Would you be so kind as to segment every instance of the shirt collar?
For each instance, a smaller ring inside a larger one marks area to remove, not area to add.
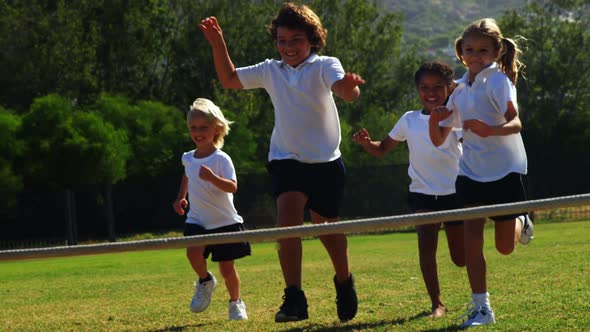
[[[476,75],[473,83],[478,82],[480,82],[484,80],[491,74],[498,71],[499,70],[498,65],[495,61],[491,65],[481,71]],[[455,81],[458,84],[463,83],[467,85],[468,83],[469,71],[467,71],[461,78]]]
[[[309,57],[296,67],[294,68],[299,68],[300,68],[309,63],[310,64],[317,61],[319,58],[319,56],[315,53],[311,53]],[[292,67],[286,63],[282,60],[279,60],[279,63],[281,67],[287,66],[288,67],[293,68],[295,67]]]

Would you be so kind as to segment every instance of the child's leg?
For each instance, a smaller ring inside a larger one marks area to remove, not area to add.
[[[295,286],[301,290],[301,275],[302,253],[302,246],[300,238],[290,238],[288,239],[282,239],[278,240],[279,247],[278,254],[285,283],[287,287]],[[304,208],[308,198],[302,192],[286,192],[277,197],[277,222],[279,227],[295,226],[303,224],[304,214]]]
[[[418,236],[419,258],[420,267],[425,284],[432,303],[432,313],[428,316],[434,318],[444,315],[445,311],[445,307],[442,301],[437,271],[437,265],[436,254],[438,242],[438,232],[440,227],[440,223],[416,226],[417,236]],[[421,213],[425,211],[417,211]]]
[[[521,227],[520,222],[517,222],[515,218],[513,219],[505,220],[501,220],[495,221],[495,241],[496,249],[502,254],[507,255],[513,252],[515,245],[520,238],[521,231]]]
[[[486,275],[486,262],[483,250],[484,236],[483,234],[485,222],[485,218],[479,218],[481,219],[465,220],[464,224],[465,261],[469,280],[472,292],[478,294],[487,292]]]
[[[347,239],[345,234],[332,234],[328,235],[323,235],[319,237],[323,245],[326,249],[330,257],[336,273],[336,279],[339,283],[343,283],[349,280],[350,276],[347,243]],[[315,224],[327,222],[335,222],[339,220],[339,218],[325,218],[313,211],[310,211],[312,222]]]
[[[196,272],[200,279],[204,279],[208,277],[207,262],[205,258],[204,259],[204,254],[205,246],[196,246],[192,247],[187,247],[186,254],[188,259],[194,271]]]
[[[229,261],[219,261],[219,269],[220,273],[224,279],[226,287],[228,291],[230,297],[230,301],[236,301],[241,298],[240,289],[240,279],[237,271],[235,268],[234,261],[233,260]]]
[[[444,223],[444,227],[451,259],[456,266],[461,267],[465,267],[465,257],[464,234],[464,228],[463,223],[456,224],[452,224],[448,222]]]

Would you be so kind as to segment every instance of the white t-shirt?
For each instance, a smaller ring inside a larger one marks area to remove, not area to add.
[[[243,219],[237,212],[233,203],[233,194],[221,190],[211,183],[199,178],[200,165],[205,165],[211,169],[215,174],[224,178],[237,181],[236,173],[231,158],[224,152],[218,149],[212,154],[204,158],[197,158],[194,156],[195,150],[187,152],[182,155],[182,163],[185,168],[185,174],[188,179],[188,187],[189,209],[187,216],[186,223],[198,224],[206,229],[212,229],[239,223],[243,223]]]
[[[459,169],[459,162],[462,153],[460,140],[461,130],[453,130],[439,148],[432,144],[429,135],[429,127],[428,123],[430,115],[422,114],[420,110],[406,112],[390,132],[389,137],[397,141],[407,141],[410,161],[408,171],[411,181],[409,189],[412,192],[430,195],[447,195],[455,193],[455,182]]]
[[[237,74],[244,89],[264,88],[270,96],[274,109],[275,121],[270,143],[269,160],[288,159],[293,159],[306,163],[316,163],[333,161],[341,156],[339,146],[341,139],[340,126],[338,112],[332,94],[331,87],[337,81],[343,78],[345,74],[340,62],[337,58],[311,54],[306,60],[295,68],[281,61],[268,59],[258,64],[237,69]]]
[[[500,71],[496,63],[477,74],[472,85],[468,85],[468,72],[458,81],[458,85],[450,97],[446,107],[453,110],[450,117],[440,122],[441,126],[461,128],[464,120],[478,119],[491,126],[497,126],[506,122],[504,115],[507,110],[507,104],[510,100],[518,112],[516,88],[504,73]],[[469,130],[463,132],[463,157],[461,158],[459,175],[463,175],[480,182],[489,182],[499,180],[512,172],[527,174],[527,160],[525,148],[520,133],[504,136],[490,136],[485,138],[478,136]]]

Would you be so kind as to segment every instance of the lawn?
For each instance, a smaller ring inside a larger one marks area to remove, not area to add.
[[[188,304],[192,295],[194,276],[181,250],[165,250],[8,262],[0,262],[0,331],[443,331],[456,329],[459,317],[471,298],[465,271],[451,264],[442,231],[439,243],[439,274],[444,300],[450,311],[442,318],[431,320],[424,316],[430,305],[418,266],[417,244],[415,232],[349,236],[351,267],[355,275],[359,300],[359,312],[355,319],[347,323],[339,323],[335,307],[335,294],[332,281],[333,273],[327,254],[317,239],[304,240],[304,289],[308,298],[310,319],[302,322],[277,324],[272,320],[281,302],[283,284],[274,243],[253,243],[253,256],[237,261],[237,267],[242,280],[242,295],[250,317],[249,321],[231,322],[227,320],[227,291],[221,282],[216,290],[211,305],[205,312],[196,315],[189,312]],[[588,331],[590,327],[590,225],[586,222],[537,224],[535,230],[535,238],[529,246],[519,246],[511,256],[500,256],[493,247],[493,227],[486,228],[486,252],[488,264],[488,284],[497,324],[475,330],[528,331]],[[221,280],[215,264],[211,264],[210,269]]]

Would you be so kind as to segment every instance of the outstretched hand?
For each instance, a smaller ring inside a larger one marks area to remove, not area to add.
[[[470,130],[477,135],[484,138],[492,135],[493,133],[493,129],[483,121],[475,119],[471,119],[469,120],[465,120],[463,123],[463,130]]]
[[[358,74],[354,73],[346,73],[343,78],[335,82],[332,87],[334,94],[346,101],[353,101],[357,99],[360,94],[360,90],[357,86],[366,82]]]
[[[369,143],[371,141],[370,136],[368,132],[365,128],[362,128],[362,129],[353,134],[353,141],[354,141],[360,145],[364,145]]]
[[[200,29],[203,33],[205,37],[208,41],[210,45],[214,45],[219,42],[223,40],[223,35],[222,30],[215,16],[211,16],[202,20],[199,26]]]
[[[355,73],[345,73],[344,77],[341,80],[346,87],[350,89],[354,89],[356,87],[361,84],[365,84],[366,82],[361,76]]]

